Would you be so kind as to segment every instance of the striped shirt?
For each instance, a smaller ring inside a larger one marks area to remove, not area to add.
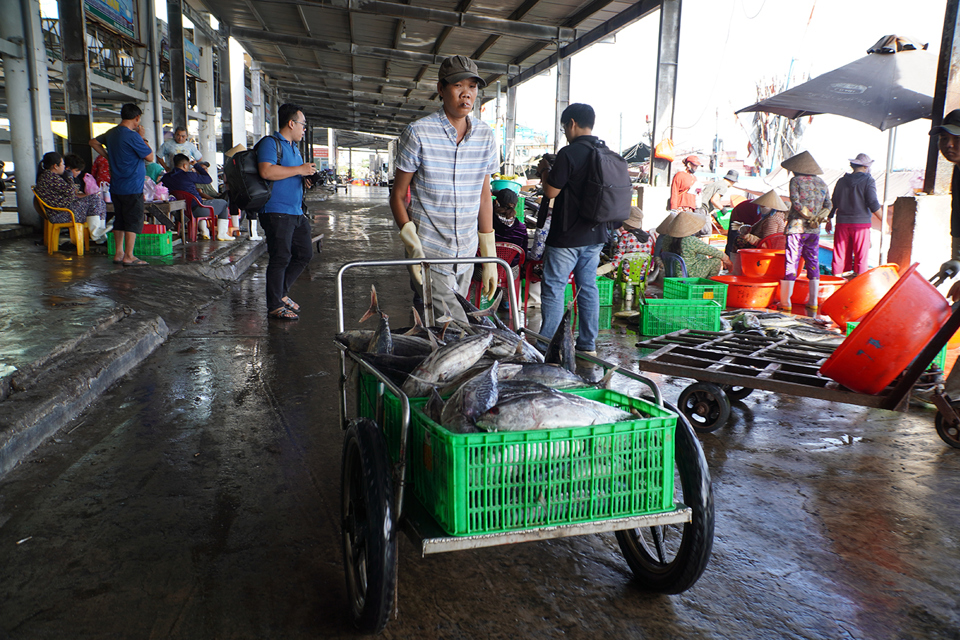
[[[478,216],[484,179],[498,169],[498,154],[492,129],[485,123],[468,115],[469,129],[461,143],[457,144],[457,133],[441,107],[438,111],[407,126],[399,140],[397,167],[402,171],[414,174],[411,184],[411,202],[407,209],[418,230],[418,235],[427,258],[446,258],[475,257],[478,245]],[[472,265],[461,265],[455,270],[459,273],[472,269]],[[443,273],[453,273],[453,268],[436,268]]]

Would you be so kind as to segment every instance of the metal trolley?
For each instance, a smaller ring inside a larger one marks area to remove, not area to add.
[[[714,506],[710,477],[703,451],[689,423],[679,413],[675,432],[673,509],[663,513],[581,522],[514,531],[457,536],[448,535],[414,494],[407,490],[408,445],[410,441],[411,401],[398,387],[372,365],[337,342],[340,352],[339,402],[341,425],[345,433],[342,448],[341,499],[342,549],[351,614],[357,628],[364,633],[378,633],[397,609],[397,533],[401,528],[423,555],[612,531],[641,588],[658,593],[681,593],[695,584],[706,567],[712,549],[714,529]],[[338,332],[344,331],[343,274],[357,268],[423,266],[425,296],[425,321],[432,326],[429,265],[497,263],[506,274],[513,327],[521,327],[512,274],[507,262],[493,257],[450,260],[399,260],[347,262],[337,274]],[[376,379],[376,419],[348,416],[347,387],[350,382],[357,384],[360,370]],[[390,460],[384,433],[384,393],[389,390],[400,402],[400,445],[396,464]],[[648,387],[656,406],[665,407],[656,383],[640,374],[620,372]],[[615,366],[596,357],[582,357],[608,371]],[[532,338],[544,339],[536,333],[519,329]]]

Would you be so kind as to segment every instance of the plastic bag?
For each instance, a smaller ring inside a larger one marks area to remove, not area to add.
[[[144,186],[143,190],[144,200],[148,202],[151,202],[155,200],[155,191],[157,186],[155,182],[151,179],[147,177],[144,181]]]
[[[169,198],[169,190],[165,185],[161,184],[156,184],[154,194],[155,200],[160,201],[167,201]]]
[[[664,138],[656,144],[654,152],[654,157],[666,160],[672,162],[675,158],[674,144],[671,138]]]
[[[92,195],[100,192],[100,187],[95,179],[91,173],[85,174],[83,179],[84,187],[84,193],[88,195]]]
[[[102,196],[105,203],[110,203],[112,202],[110,194],[110,186],[109,182],[100,182],[100,192]]]

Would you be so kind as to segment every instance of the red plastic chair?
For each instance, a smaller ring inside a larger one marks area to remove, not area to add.
[[[520,247],[512,243],[500,242],[495,242],[497,257],[512,265],[513,260],[519,256],[518,264],[512,268],[515,290],[518,301],[520,297],[520,280],[519,275],[525,261],[525,253]],[[482,283],[474,281],[470,286],[468,297],[473,297],[475,306],[479,306],[481,297]],[[502,266],[497,265],[498,273],[498,287],[503,288],[507,285],[507,279],[505,271]]]
[[[786,237],[784,233],[780,233],[776,234],[773,234],[764,238],[758,243],[757,248],[764,249],[769,249],[780,250],[785,249],[786,241]]]
[[[541,281],[541,278],[534,273],[534,267],[543,264],[543,260],[528,260],[525,264],[525,272],[524,274],[525,288],[523,309],[526,314],[529,297],[529,289],[531,284]],[[571,273],[568,278],[568,282],[572,287],[572,294],[576,297],[576,286],[573,274]],[[575,301],[574,307],[576,310],[577,306]]]
[[[217,219],[212,206],[205,205],[194,195],[188,192],[177,190],[171,190],[171,194],[178,200],[184,200],[187,204],[186,210],[181,217],[179,231],[181,238],[185,238],[184,231],[184,226],[188,224],[188,239],[192,242],[197,242],[198,226],[199,219],[206,219],[208,224],[208,229],[211,235],[216,231],[217,223]],[[195,207],[208,210],[208,215],[197,215],[192,212]]]

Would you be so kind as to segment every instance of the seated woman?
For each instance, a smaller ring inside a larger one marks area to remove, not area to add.
[[[665,237],[662,246],[662,250],[679,255],[685,262],[688,277],[703,278],[719,274],[722,268],[730,268],[732,264],[729,258],[719,249],[708,245],[693,235],[702,229],[705,223],[705,216],[689,211],[684,210],[679,212],[664,232]]]
[[[176,154],[173,159],[174,170],[162,176],[160,182],[171,191],[181,191],[189,193],[195,197],[200,204],[212,207],[217,219],[217,241],[231,241],[236,239],[228,233],[229,222],[227,201],[222,199],[203,199],[197,188],[197,184],[212,184],[212,178],[206,171],[205,163],[198,163],[191,165],[190,158],[183,154]],[[205,220],[200,220],[200,236],[208,241],[211,237]],[[195,204],[191,214],[196,215],[194,210],[201,205]]]
[[[93,241],[102,242],[106,235],[105,223],[106,209],[104,202],[99,193],[91,195],[85,195],[62,178],[63,174],[66,169],[62,155],[56,152],[48,152],[43,156],[41,164],[43,169],[37,179],[36,190],[38,196],[50,207],[67,208],[73,212],[76,223],[86,223]],[[50,213],[50,221],[54,223],[69,222],[69,214],[55,211]]]
[[[496,241],[514,244],[520,248],[524,254],[527,250],[528,242],[527,227],[516,219],[516,207],[519,197],[511,190],[505,188],[495,193],[493,226]],[[519,262],[520,255],[514,257],[511,266],[516,266]]]
[[[761,240],[769,236],[784,232],[786,224],[786,212],[789,208],[772,189],[752,202],[759,208],[760,219],[750,226],[746,225],[739,227],[736,242],[737,249],[757,247]]]
[[[611,259],[610,264],[616,269],[626,254],[633,253],[644,253],[652,255],[656,238],[650,233],[643,231],[641,227],[643,220],[643,213],[640,208],[632,206],[630,217],[622,223],[622,226],[614,231],[614,238],[616,242]],[[624,275],[629,274],[629,265],[624,265]]]

